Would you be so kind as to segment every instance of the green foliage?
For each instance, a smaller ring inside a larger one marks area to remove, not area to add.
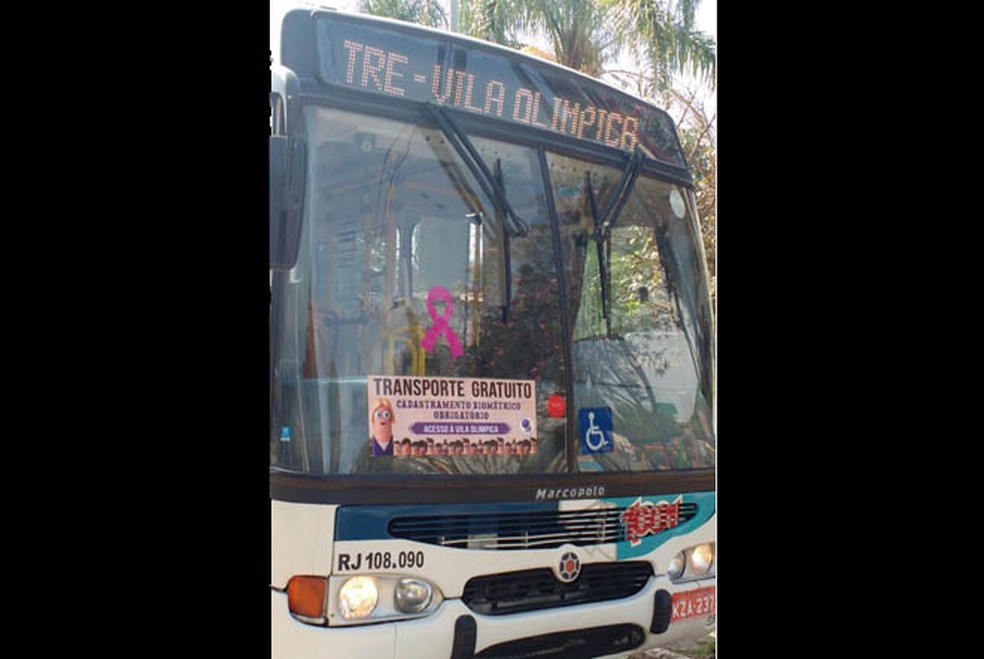
[[[619,45],[627,48],[636,55],[647,68],[652,87],[647,93],[670,89],[673,73],[688,74],[704,81],[713,89],[716,84],[716,44],[714,39],[694,28],[694,15],[700,0],[599,0],[608,8],[620,38]]]
[[[556,62],[597,77],[602,73],[604,61],[616,52],[611,48],[617,41],[604,6],[597,0],[462,0],[462,31],[468,35],[519,49],[529,39],[545,39],[550,43]]]
[[[531,25],[550,39],[557,61],[571,68],[596,77],[601,75],[606,57],[612,53],[610,46],[616,42],[603,7],[595,0],[540,0],[533,3],[538,15],[537,20]]]
[[[460,7],[460,28],[462,33],[494,43],[518,49],[522,47],[521,33],[526,22],[526,8],[528,3],[518,0],[462,0]]]
[[[447,29],[449,25],[448,19],[443,7],[438,0],[360,0],[356,8],[361,12],[378,16],[392,18],[431,27]]]
[[[684,93],[677,90],[670,90],[665,97],[668,107],[677,112],[677,127],[682,147],[693,175],[697,208],[710,281],[712,303],[716,304],[716,115],[709,116],[702,104],[696,100],[696,92]]]
[[[462,31],[474,37],[517,48],[528,38],[545,38],[550,42],[557,62],[596,77],[604,73],[604,65],[628,50],[636,56],[647,70],[652,87],[648,92],[669,89],[673,73],[689,74],[714,86],[716,74],[716,45],[713,39],[693,27],[698,0],[462,0]]]
[[[604,73],[604,65],[627,51],[633,53],[645,69],[648,89],[641,90],[643,96],[670,89],[673,74],[688,74],[704,81],[712,88],[716,85],[716,44],[713,38],[695,28],[694,19],[699,0],[460,0],[460,31],[471,36],[515,48],[520,48],[533,38],[549,40],[556,62],[596,77]],[[439,28],[449,27],[448,16],[439,0],[359,0],[358,11]]]

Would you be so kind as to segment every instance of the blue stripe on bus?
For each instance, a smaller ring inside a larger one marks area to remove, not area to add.
[[[530,503],[526,502],[512,503],[441,505],[386,505],[342,506],[336,512],[335,539],[339,541],[393,539],[386,530],[390,519],[397,516],[433,516],[437,517],[455,515],[486,515],[490,514],[552,512],[558,509],[558,501]]]

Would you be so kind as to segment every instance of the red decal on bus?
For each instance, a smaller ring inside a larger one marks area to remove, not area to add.
[[[670,503],[664,501],[654,504],[648,501],[644,502],[640,496],[620,517],[620,521],[624,524],[626,537],[634,547],[640,544],[644,536],[656,533],[677,526],[679,522],[679,513],[682,496],[678,496],[674,502]]]

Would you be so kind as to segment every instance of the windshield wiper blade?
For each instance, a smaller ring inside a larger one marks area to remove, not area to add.
[[[502,308],[502,321],[504,325],[508,325],[510,311],[512,292],[511,251],[511,239],[509,231],[503,230],[503,256],[504,298]],[[501,161],[496,159],[494,180],[501,188],[502,182],[502,178]],[[504,210],[500,209],[497,212],[497,220],[501,222],[505,225],[504,216]]]
[[[607,203],[604,214],[599,217],[591,180],[590,172],[586,172],[586,184],[594,226],[592,238],[596,244],[601,291],[602,313],[606,326],[606,336],[611,336],[610,291],[609,285],[610,277],[609,267],[610,241],[611,232],[631,194],[644,162],[644,156],[641,150],[636,148],[628,159],[622,175]]]
[[[601,232],[608,236],[617,221],[630,196],[643,165],[644,155],[640,148],[636,147],[626,164],[623,174],[612,195],[609,200],[601,220],[598,224]]]
[[[505,220],[504,225],[514,236],[525,236],[529,230],[529,225],[515,213],[507,200],[501,178],[497,179],[491,172],[467,135],[460,128],[445,109],[428,104],[423,107],[423,112],[436,123],[448,141],[470,170],[482,189]]]
[[[602,306],[602,314],[606,324],[607,335],[611,335],[611,323],[609,303],[609,282],[608,261],[605,249],[610,243],[608,236],[602,230],[591,180],[590,171],[586,171],[585,175],[587,192],[594,225],[594,233],[592,237],[596,245],[600,282]]]

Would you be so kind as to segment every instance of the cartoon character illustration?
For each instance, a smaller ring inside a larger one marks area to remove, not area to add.
[[[395,418],[391,403],[386,398],[379,398],[370,415],[371,434],[370,439],[372,456],[386,455],[390,456],[394,455],[393,438],[393,425]]]

